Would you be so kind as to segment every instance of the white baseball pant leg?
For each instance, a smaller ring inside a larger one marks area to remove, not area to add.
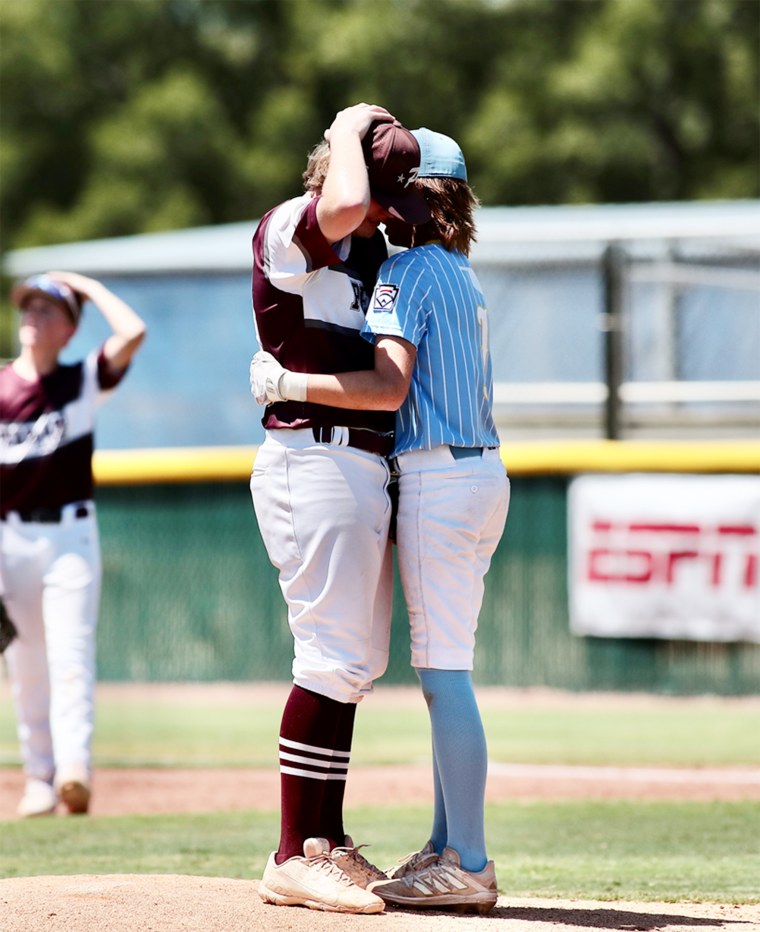
[[[288,620],[294,640],[293,680],[296,685],[343,703],[356,702],[372,691],[372,681],[384,673],[388,663],[392,594],[392,551],[388,539],[390,500],[387,491],[390,468],[382,457],[343,445],[315,443],[311,429],[269,431],[257,454],[251,480],[251,493],[260,531],[271,562],[279,571],[279,583],[288,608]]]
[[[451,670],[473,670],[476,625],[484,596],[484,580],[493,554],[504,531],[509,504],[510,485],[498,450],[484,450],[482,455],[456,460],[447,445],[427,451],[413,451],[397,457],[399,475],[399,510],[397,520],[397,539],[399,571],[410,620],[412,667]]]
[[[90,516],[76,519],[71,509],[66,509],[60,524],[23,523],[11,513],[3,524],[2,557],[8,611],[18,630],[18,636],[6,652],[17,719],[17,729],[25,776],[51,782],[56,773],[69,769],[91,773],[91,750],[94,727],[94,704],[97,626],[102,570],[97,523],[93,504],[89,502]]]

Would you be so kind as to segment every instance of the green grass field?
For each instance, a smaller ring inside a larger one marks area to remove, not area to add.
[[[481,705],[491,760],[504,762],[603,765],[725,766],[760,766],[760,702],[713,699],[680,700],[649,704],[634,699],[577,703],[570,697],[515,704],[501,702],[487,691]],[[206,701],[203,694],[157,698],[111,694],[106,688],[98,699],[98,716],[94,752],[100,766],[225,766],[274,767],[274,755],[283,701],[277,692],[263,694],[251,705],[234,699]],[[361,704],[358,713],[352,762],[364,765],[405,764],[430,759],[428,713],[418,692],[411,690],[409,706],[382,701],[382,689]],[[0,694],[0,767],[19,764],[14,719],[10,699]]]
[[[501,891],[511,895],[616,900],[760,903],[760,802],[573,801],[490,804],[486,815],[489,850],[496,863]],[[502,762],[716,766],[760,764],[760,704],[697,700],[649,706],[645,703],[565,703],[561,701],[514,707],[482,702],[491,759]],[[279,830],[277,812],[226,813],[0,822],[0,877],[54,874],[171,873],[248,878],[259,876]],[[102,766],[159,765],[276,766],[273,754],[281,711],[280,698],[261,699],[254,708],[232,702],[125,700],[105,694],[99,701],[95,763]],[[360,766],[429,760],[427,713],[420,701],[403,709],[369,699],[360,710],[353,759]],[[357,808],[348,813],[349,830],[359,839],[373,842],[368,854],[378,864],[387,865],[425,841],[430,824],[429,807]],[[11,704],[0,701],[0,763],[13,766],[18,761]]]
[[[633,901],[760,903],[760,803],[653,803],[598,801],[499,804],[486,807],[489,853],[494,858],[501,891],[509,895]],[[58,874],[163,873],[246,878],[259,877],[279,831],[277,813],[235,813],[0,822],[0,877]],[[418,807],[383,808],[380,812],[364,808],[348,812],[350,830],[373,845],[364,853],[384,867],[421,843],[429,826],[429,810]]]

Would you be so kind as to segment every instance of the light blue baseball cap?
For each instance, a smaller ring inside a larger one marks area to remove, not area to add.
[[[18,308],[23,310],[27,302],[35,296],[41,296],[55,302],[68,314],[73,324],[78,325],[82,314],[83,296],[75,291],[66,283],[51,278],[45,274],[40,274],[27,279],[23,282],[16,285],[11,292],[11,300]]]
[[[417,177],[421,178],[438,177],[456,178],[467,181],[467,172],[464,157],[461,149],[457,143],[450,137],[423,127],[412,132],[420,147],[421,153],[420,169]]]

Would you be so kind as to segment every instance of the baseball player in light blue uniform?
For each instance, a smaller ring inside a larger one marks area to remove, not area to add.
[[[397,409],[393,463],[400,478],[397,529],[398,562],[410,621],[412,663],[418,673],[431,716],[435,797],[433,824],[429,841],[390,872],[390,880],[371,884],[371,889],[388,903],[410,907],[488,912],[498,900],[493,862],[487,859],[484,832],[484,801],[487,765],[486,741],[471,678],[477,623],[484,592],[484,578],[505,526],[509,502],[509,482],[499,453],[499,439],[492,416],[493,391],[486,305],[482,290],[467,258],[475,233],[473,213],[478,201],[469,186],[462,152],[454,140],[424,128],[413,132],[423,155],[416,185],[424,194],[431,210],[432,221],[416,228],[386,221],[390,241],[410,248],[382,264],[362,334],[375,345],[375,370],[327,375],[292,373],[261,353],[252,366],[252,389],[258,398],[281,399],[305,391],[309,400],[326,405]]]

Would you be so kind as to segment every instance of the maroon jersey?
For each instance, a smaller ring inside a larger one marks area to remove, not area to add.
[[[91,499],[93,495],[92,459],[96,410],[106,393],[120,382],[127,370],[115,371],[110,369],[101,349],[94,351],[81,363],[60,366],[49,375],[35,381],[24,380],[10,364],[0,370],[0,513],[58,507],[72,502]]]
[[[254,324],[261,347],[275,356],[284,367],[297,372],[331,373],[374,368],[374,349],[360,334],[379,267],[387,256],[385,240],[378,231],[372,238],[348,237],[336,244],[330,244],[319,229],[316,213],[318,197],[306,194],[279,205],[262,218],[253,237],[253,270],[252,285]],[[329,407],[307,402],[287,401],[268,405],[261,423],[268,429],[334,426],[362,427],[383,433],[392,431],[395,419],[394,412],[359,411]]]

